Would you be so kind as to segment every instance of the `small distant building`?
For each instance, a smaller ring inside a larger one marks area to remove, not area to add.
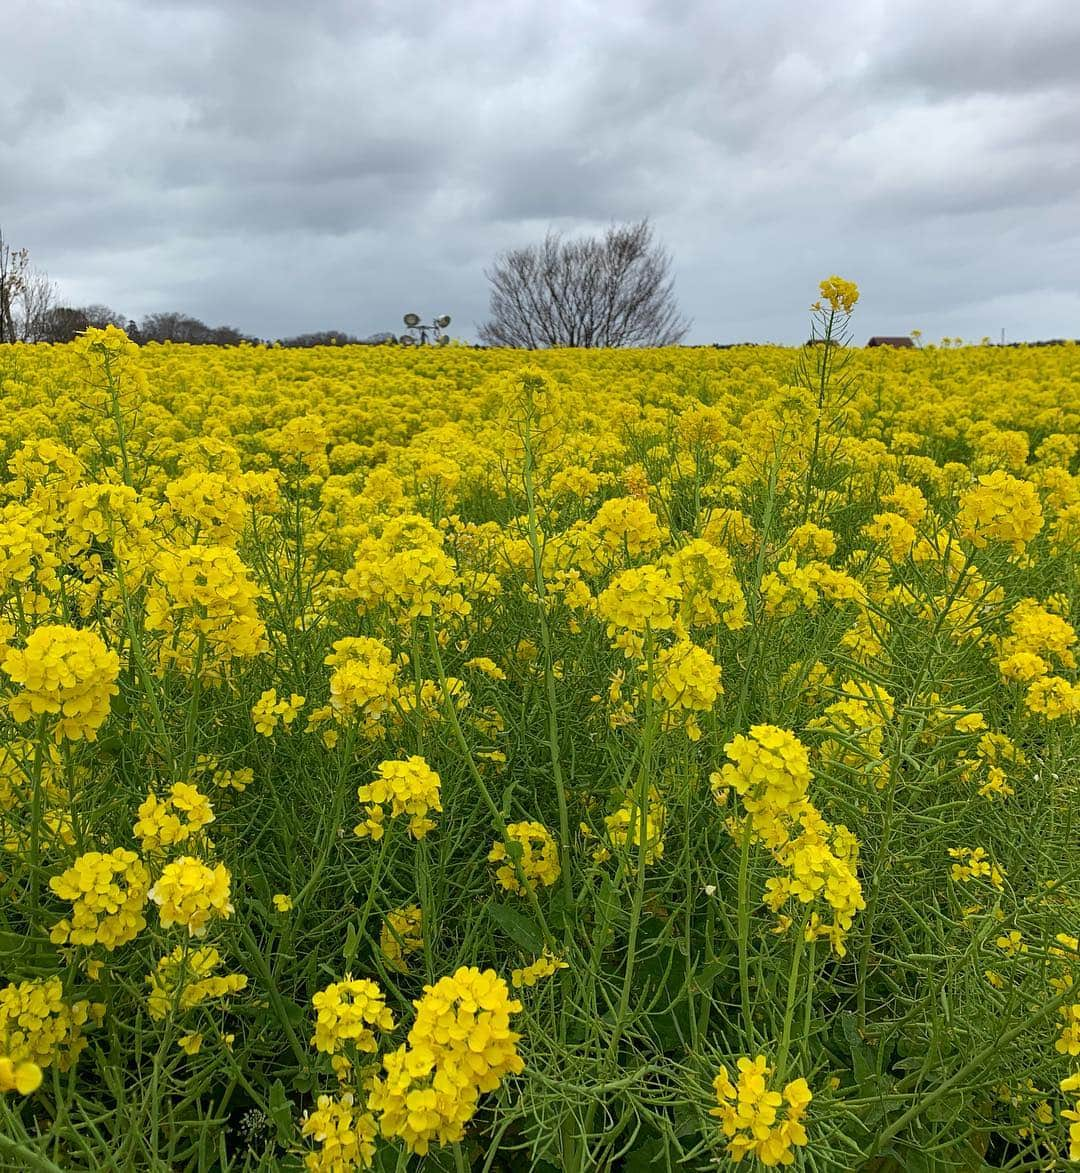
[[[908,336],[872,336],[867,343],[867,347],[878,347],[885,346],[897,348],[912,348],[914,345],[913,339]]]

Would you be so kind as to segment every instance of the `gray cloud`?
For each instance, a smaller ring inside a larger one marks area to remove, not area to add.
[[[539,237],[549,227],[593,231],[616,219],[651,215],[674,256],[680,302],[694,319],[693,340],[800,340],[818,278],[836,271],[861,282],[858,334],[923,328],[928,335],[1042,337],[1080,334],[1080,69],[1080,9],[1070,0],[846,0],[812,11],[793,1],[770,6],[630,0],[618,6],[587,0],[517,0],[513,5],[326,0],[177,0],[149,5],[136,0],[8,0],[5,102],[0,108],[0,222],[74,301],[106,301],[129,315],[176,308],[267,337],[330,326],[363,333],[397,326],[402,311],[450,312],[464,335],[487,309],[483,269],[501,249]]]

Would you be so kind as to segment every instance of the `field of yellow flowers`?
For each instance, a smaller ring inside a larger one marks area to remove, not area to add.
[[[113,326],[65,346],[0,346],[0,1168],[14,1170],[613,1171],[777,1166],[882,1172],[1061,1168],[1080,1155],[1080,708],[1075,621],[1080,603],[1080,348],[939,347],[867,352],[844,346],[858,291],[830,278],[813,309],[816,346],[618,352],[137,347]]]

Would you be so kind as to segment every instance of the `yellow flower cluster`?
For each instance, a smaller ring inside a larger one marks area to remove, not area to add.
[[[750,518],[741,510],[723,506],[710,509],[702,535],[708,542],[726,549],[732,547],[745,551],[751,548],[758,539],[758,535]]]
[[[105,545],[121,557],[131,557],[147,545],[154,516],[153,506],[128,485],[99,484],[91,483],[75,487],[66,498],[63,517],[66,551],[69,557],[80,559],[81,568],[89,573],[101,569],[100,557],[86,557],[94,545]]]
[[[569,968],[569,964],[551,953],[547,947],[537,960],[522,968],[512,970],[511,983],[514,988],[527,987],[533,987],[540,981],[553,975],[560,970]]]
[[[388,912],[380,931],[380,950],[389,965],[398,972],[407,972],[406,956],[419,951],[423,948],[423,917],[421,908],[416,905],[408,905]]]
[[[51,724],[57,738],[95,740],[98,731],[108,715],[111,698],[118,693],[119,657],[107,648],[100,636],[94,631],[51,624],[37,627],[29,636],[23,649],[9,648],[0,663],[0,667],[20,689],[6,702],[15,721],[26,722],[43,718]]]
[[[533,821],[508,824],[506,830],[510,848],[501,840],[495,842],[488,855],[489,862],[502,864],[496,870],[496,879],[505,890],[523,895],[523,889],[518,877],[518,868],[525,883],[532,888],[554,885],[560,874],[559,850],[553,836],[543,824]]]
[[[192,937],[204,937],[211,918],[218,916],[226,918],[232,915],[234,909],[230,899],[230,875],[225,866],[219,863],[212,867],[193,857],[184,856],[166,865],[158,879],[149,891],[149,897],[159,906],[161,926],[167,928],[174,924],[182,925]]]
[[[894,564],[902,562],[911,552],[915,544],[917,535],[914,527],[904,516],[894,512],[876,513],[871,522],[863,527],[862,533],[870,541],[884,546]]]
[[[59,579],[56,572],[62,562],[51,546],[49,538],[43,527],[43,519],[34,511],[12,501],[0,510],[0,598],[18,590],[25,613],[33,615],[48,607],[48,594],[59,589]]]
[[[950,874],[954,882],[967,883],[977,879],[986,879],[995,889],[1003,890],[1006,872],[988,857],[986,850],[981,847],[971,848],[969,847],[949,848],[949,856],[955,861],[951,866]]]
[[[257,733],[268,737],[272,736],[280,721],[287,729],[295,719],[307,698],[294,693],[287,699],[278,699],[276,689],[270,689],[263,692],[251,711],[251,716]]]
[[[370,537],[362,540],[356,548],[354,567],[344,575],[345,596],[355,600],[362,612],[385,604],[394,615],[409,620],[432,616],[436,607],[448,607],[456,613],[466,613],[469,607],[459,589],[454,561],[443,551],[443,535],[421,515],[406,515],[389,521],[378,538]]]
[[[107,854],[94,851],[81,854],[65,872],[50,879],[49,886],[55,894],[73,905],[71,916],[58,922],[50,932],[53,943],[89,946],[99,943],[110,951],[134,939],[146,924],[144,913],[150,882],[150,874],[134,852],[119,848]]]
[[[792,732],[768,725],[757,725],[750,728],[750,736],[738,735],[724,748],[731,761],[709,777],[715,799],[722,803],[733,788],[748,816],[744,825],[732,818],[727,825],[734,835],[750,835],[763,843],[786,874],[767,880],[765,904],[776,914],[791,899],[808,906],[820,896],[831,911],[831,921],[824,921],[818,912],[810,912],[802,928],[807,939],[827,938],[838,957],[846,954],[844,939],[856,913],[866,907],[857,873],[858,842],[843,824],[830,825],[807,798],[811,775],[807,749]],[[791,925],[791,918],[781,915],[780,931]]]
[[[829,826],[809,803],[800,815],[801,833],[775,850],[776,862],[789,871],[787,875],[769,878],[766,882],[765,904],[774,912],[778,912],[789,899],[794,898],[806,906],[821,895],[832,909],[832,923],[823,922],[818,913],[812,913],[803,931],[807,939],[827,938],[837,956],[845,956],[844,938],[852,925],[855,914],[866,907],[857,875],[858,842],[844,825]]]
[[[507,679],[506,672],[488,657],[474,657],[466,662],[465,667],[482,673],[493,680],[502,681]]]
[[[793,558],[779,561],[775,571],[770,571],[762,576],[760,587],[765,616],[780,618],[794,615],[801,607],[813,612],[823,601],[865,603],[866,589],[854,578],[822,561],[810,561],[801,565]]]
[[[406,1043],[383,1058],[384,1075],[375,1077],[367,1105],[377,1118],[383,1136],[400,1138],[411,1151],[424,1156],[433,1142],[444,1144],[459,1142],[483,1092],[493,1091],[507,1074],[517,1074],[525,1067],[515,1048],[520,1036],[509,1028],[510,1016],[522,1009],[520,1002],[511,999],[505,982],[492,971],[463,966],[453,974],[425,987],[423,997],[414,1003],[417,1013]]]
[[[1060,1034],[1055,1043],[1055,1050],[1059,1053],[1074,1057],[1080,1054],[1080,1003],[1072,1003],[1061,1006],[1058,1012],[1061,1019]]]
[[[860,780],[872,782],[880,789],[888,783],[889,767],[883,756],[886,728],[894,716],[895,700],[887,690],[875,684],[849,679],[842,682],[840,699],[826,706],[822,714],[809,722],[807,728],[828,733],[817,749],[821,772],[841,770]]]
[[[330,698],[329,714],[340,722],[358,721],[366,734],[374,737],[382,728],[382,724],[400,694],[398,683],[398,665],[393,662],[390,650],[381,641],[368,637],[351,637],[335,641],[332,652],[325,658],[325,663],[333,669],[329,680]],[[323,715],[312,713],[312,722]]]
[[[660,547],[666,535],[646,502],[636,497],[611,498],[603,503],[588,528],[589,535],[611,562],[625,558],[635,559]]]
[[[257,601],[262,592],[235,550],[227,546],[195,546],[166,550],[155,560],[153,581],[146,598],[146,626],[152,631],[168,634],[161,644],[159,654],[162,665],[174,664],[183,671],[196,672],[205,679],[213,680],[227,671],[234,660],[256,657],[270,650],[265,626],[258,613]]]
[[[980,796],[990,799],[997,797],[1007,798],[1016,792],[1008,780],[1008,770],[1017,770],[1027,765],[1027,758],[1007,736],[999,733],[987,732],[979,738],[972,758],[962,757],[959,763],[962,767],[961,780],[969,784],[979,783],[977,791]]]
[[[679,617],[688,628],[712,627],[721,622],[733,632],[741,629],[747,624],[747,607],[742,588],[727,550],[704,539],[695,539],[661,559],[661,564],[678,590]]]
[[[1024,701],[1026,711],[1053,720],[1080,717],[1080,683],[1052,673],[1052,666],[1073,670],[1077,667],[1076,651],[1077,637],[1074,627],[1048,603],[1044,605],[1030,597],[1022,600],[1009,611],[1007,618],[1008,633],[992,641],[998,656],[997,667],[1003,679],[1027,686]]]
[[[808,750],[793,733],[774,726],[762,724],[751,727],[749,736],[739,734],[725,746],[725,752],[731,760],[710,777],[713,791],[718,800],[729,788],[734,789],[749,817],[754,835],[771,847],[778,847],[787,841],[790,825],[802,810],[806,800],[811,777]]]
[[[1007,615],[1008,634],[995,642],[1002,661],[1010,662],[1019,657],[1037,657],[1043,664],[1042,672],[1048,671],[1047,661],[1055,662],[1063,668],[1076,669],[1077,662],[1074,650],[1078,640],[1075,629],[1062,617],[1032,598],[1025,598],[1012,608]],[[1023,679],[1031,679],[1030,671],[1021,670],[1013,674]]]
[[[384,835],[388,806],[390,817],[408,816],[408,831],[414,838],[421,839],[435,827],[435,821],[429,817],[429,812],[442,812],[439,775],[430,768],[422,756],[413,755],[404,761],[388,760],[379,764],[375,781],[359,786],[357,793],[360,802],[365,805],[365,820],[354,828],[355,835],[362,838],[369,836],[377,841]]]
[[[1080,682],[1071,682],[1056,676],[1046,676],[1032,682],[1028,688],[1025,699],[1025,707],[1029,712],[1043,715],[1052,720],[1063,718],[1073,719],[1080,716]]]
[[[165,497],[173,514],[193,541],[199,540],[208,545],[234,545],[242,534],[247,520],[245,494],[263,492],[269,495],[268,504],[276,504],[277,494],[276,477],[270,477],[268,481],[253,472],[231,477],[219,472],[193,471],[170,481],[165,489]]]
[[[821,299],[827,302],[833,311],[847,314],[851,313],[859,298],[859,291],[856,283],[834,275],[821,281],[819,287]]]
[[[1016,478],[1001,469],[979,477],[977,484],[961,495],[957,523],[960,536],[979,550],[992,541],[1005,543],[1016,553],[1022,553],[1027,544],[1043,527],[1043,514],[1037,491],[1030,482]]]
[[[218,757],[208,754],[198,754],[196,760],[196,769],[201,773],[209,774],[211,783],[218,788],[225,790],[234,789],[241,794],[254,780],[254,771],[251,767],[231,768],[224,766]]]
[[[723,691],[720,681],[721,670],[707,651],[689,640],[683,639],[658,653],[653,664],[651,699],[662,711],[664,728],[684,728],[692,741],[700,740],[701,732],[694,713],[710,711]]]
[[[214,972],[223,964],[219,951],[211,946],[202,946],[194,949],[178,946],[159,960],[154,971],[144,979],[150,988],[147,998],[148,1011],[154,1020],[164,1019],[174,1011],[182,1012],[210,1001],[223,998],[247,988],[248,976],[238,973],[219,975]]]
[[[728,1142],[727,1151],[736,1163],[749,1155],[768,1167],[793,1164],[792,1149],[808,1144],[808,1137],[802,1122],[812,1098],[812,1093],[805,1079],[801,1078],[788,1082],[781,1091],[771,1090],[769,1084],[773,1071],[762,1054],[753,1059],[744,1057],[737,1060],[737,1083],[732,1083],[728,1070],[722,1067],[714,1081],[717,1104],[709,1114],[718,1118]]]
[[[313,996],[312,1002],[317,1014],[315,1032],[312,1043],[318,1051],[332,1055],[351,1047],[361,1052],[376,1053],[378,1046],[374,1031],[391,1032],[395,1026],[392,1013],[386,1006],[383,993],[375,982],[346,975],[342,982],[333,983]]]
[[[144,855],[159,855],[163,850],[186,842],[215,819],[210,801],[193,784],[180,782],[172,784],[168,798],[161,799],[151,791],[138,809],[138,818],[133,827],[133,833],[140,841]]]
[[[377,1126],[370,1112],[362,1111],[355,1105],[352,1093],[345,1093],[337,1098],[322,1094],[318,1097],[316,1111],[304,1115],[301,1125],[301,1135],[314,1141],[320,1146],[319,1150],[305,1155],[305,1167],[312,1173],[351,1173],[355,1170],[371,1168],[374,1158]]]
[[[622,571],[612,579],[609,585],[597,598],[597,615],[607,623],[607,633],[630,655],[640,655],[642,646],[641,636],[648,630],[655,632],[670,629],[674,623],[674,607],[681,597],[681,590],[666,571],[653,564]],[[628,639],[627,636],[637,636],[636,640]]]
[[[827,559],[836,553],[837,545],[836,535],[833,531],[810,522],[806,522],[798,526],[791,532],[788,541],[797,554],[809,555],[816,559]]]
[[[62,979],[56,976],[10,984],[0,990],[0,1055],[13,1065],[13,1074],[21,1070],[24,1083],[32,1079],[34,1071],[22,1069],[23,1064],[29,1063],[45,1070],[55,1063],[59,1070],[68,1071],[87,1044],[81,1030],[90,1020],[99,1021],[104,1009],[86,1001],[64,1002]]]
[[[636,868],[643,845],[645,864],[654,864],[662,858],[664,853],[664,833],[667,811],[660,790],[654,785],[649,785],[643,815],[636,791],[627,792],[618,808],[603,819],[608,846],[600,846],[593,853],[594,860],[601,863],[610,857],[612,849],[625,856],[631,869]]]

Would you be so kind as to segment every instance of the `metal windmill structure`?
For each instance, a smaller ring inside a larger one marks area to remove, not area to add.
[[[429,324],[422,323],[420,316],[414,313],[406,313],[403,320],[408,333],[402,334],[399,340],[402,346],[427,345],[446,346],[450,341],[450,337],[444,331],[451,321],[450,315],[442,315],[436,318]]]

